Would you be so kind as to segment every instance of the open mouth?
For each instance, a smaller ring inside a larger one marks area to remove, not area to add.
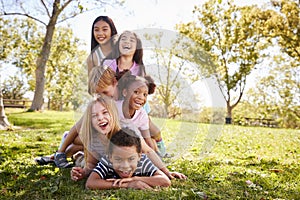
[[[105,37],[97,37],[97,40],[101,41],[105,40]]]
[[[104,123],[99,123],[98,126],[103,129],[104,129],[108,126],[108,122],[102,122]]]
[[[126,50],[130,50],[132,48],[129,46],[123,46],[123,49]]]
[[[143,103],[139,102],[134,102],[136,106],[140,107],[143,106]]]

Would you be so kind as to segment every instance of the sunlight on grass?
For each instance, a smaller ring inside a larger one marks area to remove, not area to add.
[[[74,112],[58,112],[50,111],[29,113],[22,111],[11,111],[7,112],[9,120],[16,128],[11,131],[0,131],[0,185],[1,199],[208,199],[299,199],[300,166],[300,134],[299,130],[278,129],[272,128],[245,127],[229,125],[219,125],[203,124],[155,118],[152,119],[161,129],[168,153],[174,154],[172,158],[164,159],[169,170],[182,172],[188,176],[188,180],[172,180],[171,188],[158,188],[154,191],[118,190],[96,191],[88,191],[84,189],[84,181],[74,182],[69,179],[70,169],[59,169],[53,166],[39,166],[34,163],[34,157],[51,154],[57,149],[63,132],[69,129],[75,122]]]

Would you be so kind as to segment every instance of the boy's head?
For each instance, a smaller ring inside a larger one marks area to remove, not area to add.
[[[116,89],[117,84],[116,75],[114,71],[109,67],[105,66],[95,66],[97,67],[93,67],[89,75],[89,93],[92,94],[99,94],[101,93],[106,95],[110,97],[113,97]]]
[[[117,132],[111,137],[108,149],[109,158],[112,164],[114,169],[118,175],[122,178],[127,178],[132,176],[137,167],[137,164],[140,158],[141,154],[141,141],[139,137],[133,130],[127,128],[123,128]]]

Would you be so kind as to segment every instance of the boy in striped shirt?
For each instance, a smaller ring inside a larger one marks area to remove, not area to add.
[[[108,148],[108,155],[101,158],[96,167],[90,175],[86,183],[86,188],[91,189],[105,189],[122,188],[145,189],[151,189],[156,186],[160,186],[167,187],[171,185],[169,178],[151,162],[146,155],[141,153],[141,144],[140,137],[132,130],[127,128],[123,128],[112,136]]]

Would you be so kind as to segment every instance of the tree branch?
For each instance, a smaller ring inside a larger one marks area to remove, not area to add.
[[[44,0],[40,0],[45,9],[47,14],[50,19],[51,17],[51,16],[47,7],[44,2]]]
[[[27,17],[36,21],[46,26],[47,26],[47,24],[40,20],[39,19],[27,14],[23,13],[7,13],[4,11],[3,15],[18,15],[22,16]]]

